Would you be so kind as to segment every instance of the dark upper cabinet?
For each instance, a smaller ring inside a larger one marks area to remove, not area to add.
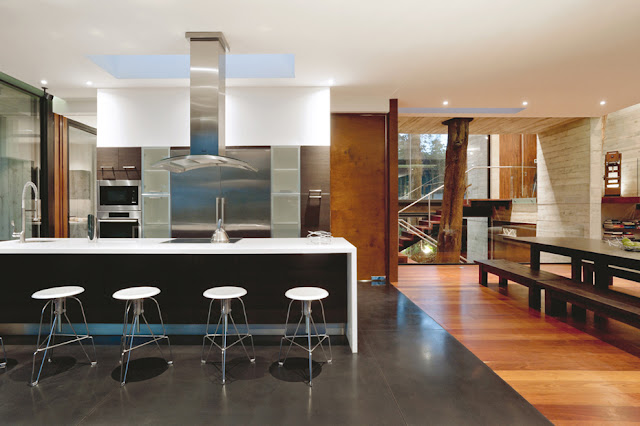
[[[305,237],[309,230],[314,231],[319,230],[330,231],[330,146],[301,146],[300,153],[300,190],[301,212],[301,236]]]
[[[118,168],[127,172],[131,174],[136,172],[139,180],[140,179],[141,167],[141,147],[130,147],[126,148],[118,148]],[[129,177],[132,179],[136,179],[135,177]]]
[[[98,180],[141,180],[141,147],[105,148],[97,148],[97,158]]]

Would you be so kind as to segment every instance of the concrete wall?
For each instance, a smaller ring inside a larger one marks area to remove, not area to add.
[[[488,166],[488,158],[489,154],[487,148],[489,138],[485,135],[470,135],[467,150],[467,170],[477,166],[484,167]],[[474,199],[484,199],[489,198],[488,189],[488,179],[487,175],[489,172],[487,168],[480,168],[469,171],[467,175],[467,184],[471,185],[467,190],[467,198]]]
[[[640,195],[638,188],[638,181],[637,177],[638,169],[638,160],[640,152],[640,104],[638,104],[621,110],[608,115],[606,122],[604,143],[602,147],[602,157],[600,163],[604,164],[604,154],[609,151],[618,151],[622,153],[621,188],[621,196],[636,196]]]
[[[483,217],[471,217],[467,219],[467,260],[472,263],[475,260],[488,259],[488,219]]]
[[[491,134],[490,137],[490,166],[500,166],[500,136],[497,134]],[[491,168],[489,174],[490,172],[490,187],[491,191],[490,198],[493,199],[500,199],[500,168]]]
[[[569,124],[552,128],[539,134],[537,154],[538,164],[537,236],[543,237],[552,236],[600,238],[600,211],[602,188],[602,173],[598,165],[601,156],[600,131],[599,119],[586,118]],[[561,261],[557,256],[543,256],[542,261]]]

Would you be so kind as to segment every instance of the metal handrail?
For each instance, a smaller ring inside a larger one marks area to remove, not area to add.
[[[437,247],[437,240],[436,240],[419,229],[409,223],[403,219],[399,219],[398,222],[401,227],[405,228],[406,231],[415,235],[419,237],[421,240],[429,242]],[[468,263],[468,260],[462,256],[458,256],[464,263]]]
[[[429,181],[416,188],[415,188],[407,193],[404,197],[408,197],[414,192],[423,188],[428,185],[430,185],[437,179],[441,178],[442,176],[443,175],[439,175],[433,178]],[[401,198],[404,199],[409,199],[407,198]]]
[[[409,232],[417,236],[423,240],[425,240],[433,244],[437,245],[437,240],[422,231],[403,219],[399,219],[399,224],[403,227]]]

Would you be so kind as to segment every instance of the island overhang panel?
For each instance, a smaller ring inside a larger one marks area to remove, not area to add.
[[[277,335],[282,333],[289,301],[284,295],[285,291],[295,286],[318,286],[329,290],[330,296],[323,301],[330,334],[345,334],[353,352],[357,352],[357,311],[356,248],[342,238],[334,238],[331,244],[311,244],[308,239],[244,239],[232,244],[167,244],[168,239],[112,240],[105,239],[92,243],[84,239],[56,239],[34,240],[21,244],[16,241],[0,242],[0,269],[17,272],[16,278],[4,283],[4,297],[0,299],[0,331],[6,334],[37,334],[37,322],[43,303],[31,299],[31,293],[43,288],[66,285],[80,285],[86,289],[81,296],[92,333],[115,335],[121,333],[123,304],[110,296],[115,290],[131,286],[150,285],[158,287],[163,291],[158,297],[169,334],[200,334],[204,331],[209,301],[202,296],[203,291],[214,286],[233,285],[245,287],[249,293],[243,298],[253,334]],[[294,304],[292,315],[300,311]]]

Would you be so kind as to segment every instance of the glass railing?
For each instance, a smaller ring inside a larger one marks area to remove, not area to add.
[[[438,256],[438,236],[440,225],[437,215],[433,215],[429,227],[428,215],[424,214],[411,213],[402,215],[399,220],[399,263],[424,264],[458,264],[471,263],[475,260],[484,259],[505,259],[517,262],[527,262],[529,258],[529,250],[525,245],[514,242],[510,237],[525,236],[536,236],[536,225],[532,223],[519,223],[488,217],[464,217],[461,233],[461,248],[459,252]]]
[[[527,194],[535,197],[510,199],[498,198],[490,199],[489,192],[491,175],[494,171],[503,172],[503,178],[511,173],[530,174],[535,167],[525,166],[476,166],[467,170],[464,215],[460,237],[460,250],[453,253],[439,253],[438,238],[442,200],[443,184],[414,200],[399,200],[399,220],[398,224],[399,246],[399,263],[433,264],[438,263],[468,263],[478,259],[502,258],[520,262],[528,261],[528,251],[519,244],[509,240],[509,236],[536,236],[535,214],[536,206],[535,192]],[[522,180],[514,181],[518,188],[506,187],[507,191],[522,196],[528,193],[522,191]],[[506,179],[510,186],[512,179]],[[503,179],[503,193],[505,188]]]

